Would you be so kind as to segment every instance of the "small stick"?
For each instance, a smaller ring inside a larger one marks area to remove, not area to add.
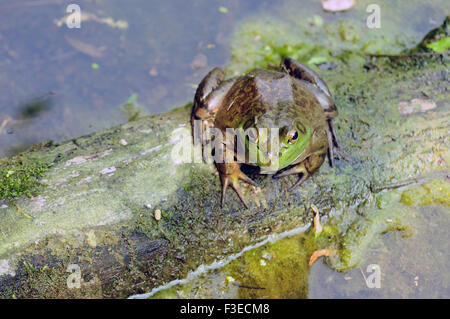
[[[255,287],[242,285],[235,283],[233,283],[233,285],[239,287],[239,288],[254,289],[259,290],[263,290],[266,288],[260,287]]]
[[[382,57],[391,58],[409,58],[417,56],[427,57],[431,56],[435,56],[448,55],[450,52],[450,51],[447,51],[442,53],[432,52],[423,52],[407,54],[392,55],[388,54],[365,54],[368,56],[378,58],[384,58]]]

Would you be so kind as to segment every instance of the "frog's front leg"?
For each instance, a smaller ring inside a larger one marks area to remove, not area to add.
[[[230,153],[226,151],[226,144],[222,144],[224,147],[216,147],[214,150],[214,156],[216,160],[216,164],[222,184],[222,188],[221,205],[223,209],[226,196],[226,191],[229,185],[233,188],[236,193],[246,208],[248,209],[249,207],[246,202],[242,193],[239,184],[239,179],[253,186],[257,186],[257,184],[242,172],[240,168],[241,164],[234,160],[234,154]]]
[[[310,177],[314,171],[320,167],[324,161],[325,155],[324,153],[320,154],[314,154],[309,157],[302,162],[282,172],[276,174],[274,177],[277,178],[283,177],[288,175],[297,174],[301,174],[298,179],[296,183],[289,188],[289,191],[292,191],[300,185]]]
[[[257,186],[258,185],[241,171],[239,163],[216,163],[217,168],[219,173],[222,184],[222,188],[221,205],[223,209],[226,196],[226,191],[229,185],[231,186],[238,196],[242,202],[244,206],[248,209],[249,207],[245,200],[239,185],[239,179],[253,186]]]

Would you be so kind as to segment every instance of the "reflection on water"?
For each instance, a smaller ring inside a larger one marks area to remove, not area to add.
[[[127,121],[130,117],[123,112],[122,106],[133,96],[138,96],[137,102],[143,109],[140,115],[166,112],[191,100],[197,83],[211,67],[225,64],[229,58],[227,39],[235,24],[255,11],[269,6],[266,1],[254,0],[247,1],[231,0],[200,0],[190,1],[174,0],[162,2],[157,0],[105,1],[76,1],[56,0],[40,1],[18,0],[14,1],[0,0],[1,17],[0,26],[0,157],[11,153],[22,145],[28,145],[51,139],[64,140]],[[82,15],[81,28],[68,29],[65,22],[66,8],[69,3],[80,4]],[[32,117],[25,124],[20,113],[23,107],[45,96],[53,92],[51,109],[38,104],[24,112]]]

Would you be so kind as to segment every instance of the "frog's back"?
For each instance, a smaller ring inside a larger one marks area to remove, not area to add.
[[[291,122],[293,118],[301,117],[305,120],[311,122],[320,122],[321,119],[325,120],[322,108],[316,98],[302,81],[296,79],[285,73],[269,70],[261,69],[257,69],[248,74],[240,77],[235,82],[224,99],[223,105],[217,114],[215,123],[217,128],[237,127],[244,121],[257,117],[261,119],[273,120],[273,125],[281,127],[284,122]]]

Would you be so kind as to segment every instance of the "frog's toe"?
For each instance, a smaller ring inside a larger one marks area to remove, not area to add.
[[[221,177],[222,187],[221,205],[223,208],[226,196],[226,191],[229,185],[231,186],[236,193],[243,204],[248,210],[249,206],[246,202],[240,187],[239,184],[239,180],[241,180],[248,184],[253,186],[257,186],[257,184],[240,170],[239,166],[230,164],[232,165],[228,165],[228,174],[224,173],[220,173],[221,170],[219,168],[220,179]]]
[[[305,173],[302,173],[300,177],[295,184],[291,186],[288,190],[288,191],[292,191],[303,183],[310,175],[308,172],[303,172]]]
[[[293,190],[304,182],[311,175],[306,168],[304,162],[301,163],[290,168],[289,169],[275,175],[273,176],[276,178],[284,177],[285,176],[295,174],[299,174],[300,176],[296,183],[292,186],[289,188],[289,192]]]
[[[350,156],[349,156],[345,150],[340,147],[334,147],[334,157],[340,159],[346,160],[347,161],[352,162],[352,160]]]
[[[223,208],[225,201],[226,195],[226,191],[229,185],[231,185],[231,186],[236,193],[243,204],[247,209],[249,208],[248,204],[246,202],[239,185],[238,179],[228,176],[223,176],[225,177],[221,177],[222,183],[221,207]],[[249,179],[247,180],[249,180],[254,183],[254,182]]]
[[[275,178],[279,178],[290,175],[302,173],[306,171],[303,164],[298,164],[300,165],[296,165],[286,170],[275,174],[274,177]]]
[[[334,164],[334,150],[335,146],[333,142],[333,137],[332,132],[331,130],[327,130],[328,144],[328,151],[327,153],[329,161],[330,166],[332,167],[336,166]]]

